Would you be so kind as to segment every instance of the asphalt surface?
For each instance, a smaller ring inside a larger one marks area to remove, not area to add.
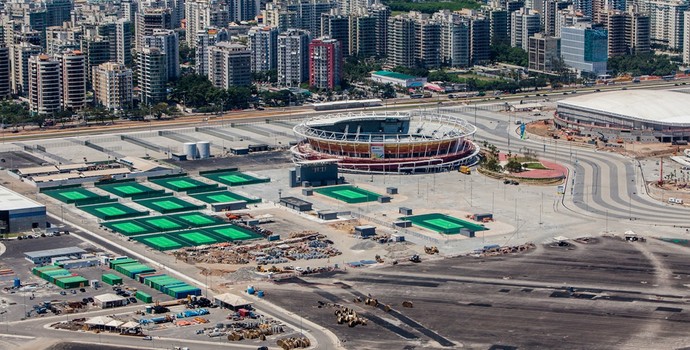
[[[450,348],[487,349],[494,348],[557,349],[667,348],[687,342],[684,331],[690,320],[685,298],[687,288],[678,284],[690,281],[687,271],[680,275],[665,273],[667,265],[685,264],[688,248],[657,242],[629,243],[619,238],[600,238],[587,244],[572,243],[567,247],[543,245],[527,253],[484,258],[465,257],[428,261],[417,264],[406,263],[379,269],[366,269],[346,274],[321,277],[305,277],[286,282],[266,296],[268,300],[290,309],[333,330],[348,349],[377,349]],[[350,328],[346,325],[337,325],[330,302],[354,309],[369,320],[369,325]],[[356,297],[370,295],[393,308],[390,312],[352,301]],[[648,251],[660,259],[650,260],[640,250]],[[403,308],[402,301],[413,301],[414,308]],[[320,307],[319,301],[327,304]]]

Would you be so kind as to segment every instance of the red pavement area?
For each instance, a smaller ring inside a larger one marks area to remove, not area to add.
[[[560,178],[567,176],[567,168],[563,166],[556,163],[543,160],[539,159],[541,164],[549,169],[538,169],[528,170],[518,173],[512,173],[510,175],[518,178],[535,179]],[[508,157],[504,154],[502,152],[499,156],[500,161],[505,161]]]

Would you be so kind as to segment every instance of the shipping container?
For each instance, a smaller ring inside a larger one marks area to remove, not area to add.
[[[152,296],[148,294],[141,291],[137,291],[135,294],[136,299],[137,299],[145,303],[152,303],[153,301],[153,300]]]
[[[101,280],[105,283],[110,285],[123,284],[123,280],[119,276],[112,274],[103,274]]]

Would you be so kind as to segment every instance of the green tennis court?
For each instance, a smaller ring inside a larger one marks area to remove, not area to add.
[[[175,236],[181,238],[181,239],[189,242],[193,245],[200,245],[218,243],[220,240],[205,233],[201,231],[191,231],[189,232],[181,232],[175,233]]]
[[[175,197],[171,196],[155,198],[136,200],[135,202],[146,207],[164,214],[171,213],[204,209],[206,205],[196,205]]]
[[[246,197],[230,191],[219,191],[217,192],[211,192],[201,193],[189,194],[191,197],[202,201],[211,204],[222,203],[226,203],[240,201],[245,201],[249,204],[258,203],[262,202],[260,198],[254,198],[254,199]]]
[[[205,229],[204,231],[212,233],[225,238],[230,241],[241,240],[246,240],[250,239],[261,238],[261,236],[253,232],[235,225],[226,225],[228,226],[214,227]]]
[[[467,229],[473,232],[488,230],[486,227],[453,217],[448,215],[437,213],[430,214],[427,214],[402,217],[398,219],[410,221],[415,225],[434,231],[444,234],[458,234],[463,229]]]
[[[108,222],[101,224],[104,226],[123,235],[128,236],[134,236],[146,234],[159,232],[158,229],[145,224],[143,222],[136,220],[124,220],[122,221]]]
[[[150,213],[147,211],[138,211],[120,203],[105,203],[101,204],[80,206],[79,209],[80,209],[103,220],[112,220],[145,216]]]
[[[148,235],[144,236],[136,237],[134,239],[150,247],[163,251],[182,248],[183,247],[192,245],[169,236],[165,234],[156,234],[152,235]]]
[[[254,184],[259,183],[270,182],[270,178],[261,178],[250,175],[242,172],[236,171],[230,171],[224,172],[220,171],[218,172],[206,172],[201,175],[207,178],[220,183],[230,186],[240,186]]]
[[[359,188],[349,185],[342,185],[340,186],[334,186],[315,189],[314,191],[318,193],[350,204],[377,201],[381,195],[376,193]]]
[[[71,188],[48,190],[44,191],[43,193],[61,201],[69,204],[76,203],[74,204],[89,203],[91,204],[105,202],[111,198],[108,196],[103,196],[95,193],[83,188],[79,187],[71,187]]]
[[[149,181],[156,184],[174,191],[179,192],[195,191],[200,189],[207,188],[210,190],[219,186],[215,185],[210,185],[194,179],[190,177],[186,176],[181,176],[177,177],[151,178],[150,177]]]
[[[145,224],[158,229],[160,231],[164,231],[177,230],[185,227],[181,224],[166,217],[151,217],[149,218],[141,219],[138,221],[145,223]]]
[[[164,191],[158,190],[153,189],[149,187],[138,183],[134,181],[127,181],[123,182],[117,183],[100,184],[96,184],[97,187],[100,188],[117,196],[125,198],[134,197],[151,196],[156,194],[160,195]]]
[[[219,218],[199,213],[186,213],[182,214],[169,215],[165,217],[185,224],[192,227],[203,227],[223,224],[225,221]]]

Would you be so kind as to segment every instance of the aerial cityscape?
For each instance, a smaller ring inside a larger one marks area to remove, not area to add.
[[[414,0],[0,0],[0,350],[211,349],[489,349],[688,349],[690,269],[690,8],[686,0]]]

